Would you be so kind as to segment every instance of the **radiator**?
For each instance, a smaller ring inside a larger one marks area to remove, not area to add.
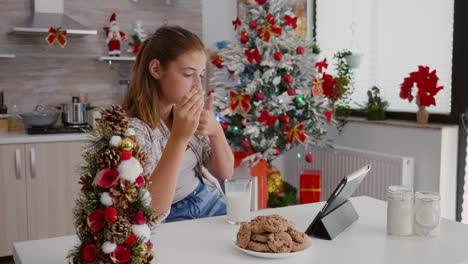
[[[386,191],[388,186],[393,185],[405,185],[413,188],[414,168],[414,159],[410,157],[405,157],[335,146],[335,149],[331,149],[312,147],[305,150],[300,147],[291,151],[279,162],[274,162],[283,173],[283,179],[294,186],[298,188],[299,182],[299,176],[303,169],[314,169],[321,170],[322,176],[322,188],[321,199],[326,200],[334,190],[343,177],[368,164],[372,166],[371,170],[355,192],[353,196],[368,196],[382,200],[386,200]],[[300,158],[296,158],[297,152],[302,153],[311,152],[315,157],[315,161],[311,163],[307,163],[304,159],[304,155]]]

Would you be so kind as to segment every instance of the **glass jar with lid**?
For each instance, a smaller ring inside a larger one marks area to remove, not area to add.
[[[387,198],[388,202],[387,207],[387,234],[392,235],[404,236],[411,235],[415,232],[413,231],[414,213],[414,200],[413,189],[410,187],[398,185],[388,186],[387,193]]]
[[[415,193],[415,205],[414,212],[415,210],[414,230],[417,235],[428,236],[435,236],[439,235],[440,231],[440,195],[435,192],[423,191],[419,191]]]

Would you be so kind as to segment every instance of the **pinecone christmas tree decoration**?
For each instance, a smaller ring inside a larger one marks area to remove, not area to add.
[[[68,253],[71,264],[99,263],[104,264],[127,263],[138,264],[149,264],[154,257],[152,249],[150,224],[159,220],[150,206],[151,197],[148,189],[151,183],[148,175],[143,175],[143,166],[147,159],[147,155],[136,146],[135,130],[131,128],[123,110],[120,106],[115,106],[102,111],[102,118],[95,131],[89,131],[90,137],[90,144],[83,154],[84,165],[80,169],[80,182],[83,194],[79,196],[74,213],[74,223],[80,243]]]
[[[110,192],[112,197],[113,203],[118,206],[124,208],[122,209],[127,209],[129,204],[133,203],[137,200],[138,194],[137,187],[136,189],[136,184],[132,183],[129,182],[125,180],[121,180],[120,183],[110,188]]]
[[[120,162],[121,154],[120,150],[116,147],[108,147],[110,148],[105,148],[98,153],[97,156],[97,162],[99,166],[99,168],[103,169],[108,168],[114,169],[117,168],[117,167]]]
[[[125,112],[121,106],[110,106],[112,107],[106,109],[101,112],[101,117],[100,121],[103,122],[107,123],[112,129],[114,133],[115,134],[119,135],[123,135],[128,127],[129,127],[129,123],[128,120],[125,115]]]
[[[133,148],[132,153],[135,158],[138,159],[142,166],[143,167],[145,167],[146,162],[148,157],[147,158],[147,153],[143,152],[140,151],[140,147],[138,145]]]
[[[117,244],[122,244],[127,240],[130,235],[131,231],[131,225],[129,221],[121,217],[120,216],[117,220],[109,224],[109,225],[104,231],[104,238],[106,241],[110,241]]]

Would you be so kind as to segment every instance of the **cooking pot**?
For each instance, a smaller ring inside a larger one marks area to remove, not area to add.
[[[44,127],[53,126],[56,122],[58,120],[59,114],[58,112],[48,111],[44,111],[44,106],[40,105],[39,105],[35,108],[34,112],[22,113],[19,114],[22,118],[24,124],[28,127]]]
[[[86,103],[80,103],[78,97],[73,97],[72,102],[73,103],[67,103],[61,104],[62,112],[62,121],[64,125],[86,125],[88,121],[88,115],[89,111],[87,111],[91,109],[90,104]]]

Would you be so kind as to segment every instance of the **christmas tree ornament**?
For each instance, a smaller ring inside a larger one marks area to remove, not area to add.
[[[221,126],[224,132],[225,131],[226,132],[228,128],[228,125],[224,123],[221,123]]]
[[[132,156],[132,152],[128,150],[122,150],[121,153],[121,160],[129,160]]]
[[[304,103],[305,105],[305,101],[304,97],[298,96],[294,99],[294,102],[299,106],[303,105]]]
[[[261,101],[265,99],[265,94],[261,91],[260,91],[256,93],[256,99],[257,101]]]
[[[326,57],[323,61],[319,62],[316,63],[315,66],[318,70],[319,73],[323,73],[323,69],[327,69],[328,65]]]
[[[134,30],[135,33],[131,35],[131,42],[130,40],[129,46],[133,48],[128,50],[127,51],[133,54],[137,54],[139,52],[141,45],[142,42],[146,39],[147,35],[144,31],[141,20],[136,20]],[[129,136],[131,135],[127,135],[125,136]]]
[[[251,144],[248,140],[244,140],[242,143],[242,148],[246,150],[250,149],[251,148]]]
[[[307,139],[307,135],[305,133],[304,126],[305,128],[304,124],[300,123],[300,124],[293,126],[295,127],[291,127],[288,125],[287,124],[284,128],[284,133],[286,134],[286,138],[285,138],[287,142],[292,143],[296,140],[302,144],[304,144]]]
[[[251,107],[251,106],[250,102],[251,98],[250,94],[244,93],[238,93],[235,91],[230,91],[230,96],[231,100],[230,107],[232,111],[236,111],[237,107],[241,108],[244,113],[248,113],[250,111]]]
[[[219,56],[217,56],[210,62],[218,68],[223,68],[223,61],[221,57]]]
[[[116,15],[117,14],[113,13],[110,18],[109,23],[109,27],[105,29],[107,38],[106,39],[106,43],[108,47],[108,51],[109,56],[120,56],[121,52],[120,48],[121,46],[121,41],[127,41],[127,37],[125,33],[121,32],[119,26],[118,22],[116,20]]]
[[[274,55],[274,59],[278,61],[280,61],[281,60],[283,56],[281,52],[277,51],[279,52],[275,52]]]
[[[282,176],[279,170],[272,166],[270,169],[270,171],[267,179],[268,187],[268,192],[271,193],[282,193],[283,191],[283,181]]]
[[[256,29],[257,28],[257,24],[256,20],[253,20],[248,23],[250,24],[248,24],[250,29]]]
[[[125,139],[124,137],[120,143],[119,148],[122,150],[131,151],[133,149],[134,145],[134,143],[130,138],[126,137]]]
[[[289,116],[285,114],[285,116],[284,114],[281,118],[281,123],[286,124],[288,124],[290,122],[290,118]]]
[[[305,157],[305,159],[308,163],[312,163],[315,159],[314,155],[313,154],[309,152]]]
[[[105,209],[104,212],[105,217],[108,222],[113,222],[117,220],[118,213],[116,209],[113,207],[109,207]]]
[[[296,29],[297,25],[297,17],[290,17],[289,15],[285,15],[284,18],[285,24],[286,26],[290,26],[294,29]]]
[[[102,121],[103,126],[109,126],[112,131],[117,135],[123,135],[129,126],[128,124],[128,120],[124,115],[124,111],[121,106],[111,106],[111,107],[104,109],[101,113],[101,118],[97,120]]]
[[[323,86],[322,85],[322,81],[319,79],[315,77],[314,76],[313,82],[312,93],[314,97],[324,96]]]
[[[235,32],[240,25],[241,27],[241,23],[242,24],[240,19],[239,18],[238,16],[236,19],[232,21],[232,24],[234,27]]]
[[[289,84],[290,83],[291,83],[293,79],[291,75],[289,73],[283,76],[283,80],[284,82]]]
[[[296,48],[296,53],[300,55],[303,55],[305,51],[305,49],[301,46],[300,46]]]
[[[68,42],[66,36],[67,36],[67,32],[66,30],[62,30],[59,26],[58,28],[50,27],[47,37],[45,38],[50,47],[51,46],[52,46],[54,42],[56,42],[63,48],[65,47]]]
[[[258,63],[262,62],[261,61],[261,58],[259,52],[260,51],[256,48],[257,49],[251,50],[253,51],[247,50],[244,51],[244,55],[246,56],[248,61],[252,64],[254,60]]]
[[[282,33],[282,28],[277,26],[276,25],[276,21],[273,15],[269,13],[266,17],[267,25],[265,25],[257,29],[257,32],[264,42],[269,42],[271,38],[272,34],[277,35],[281,35]]]
[[[287,90],[287,94],[290,96],[295,96],[296,94],[296,90],[294,88],[290,88]]]
[[[279,148],[277,147],[273,148],[275,149],[275,151],[274,155],[276,156],[280,155],[281,152]]]
[[[242,31],[241,34],[240,41],[242,41],[240,42],[244,44],[248,42],[249,38],[247,33],[246,31]]]
[[[118,165],[120,161],[120,157],[121,153],[119,149],[115,147],[110,147],[102,149],[97,155],[96,158],[96,162],[99,167],[99,168],[104,169],[108,168],[113,169],[115,169]]]
[[[260,124],[265,123],[269,127],[273,127],[275,123],[278,119],[278,116],[270,115],[268,111],[269,110],[264,110],[261,115],[257,120]]]

